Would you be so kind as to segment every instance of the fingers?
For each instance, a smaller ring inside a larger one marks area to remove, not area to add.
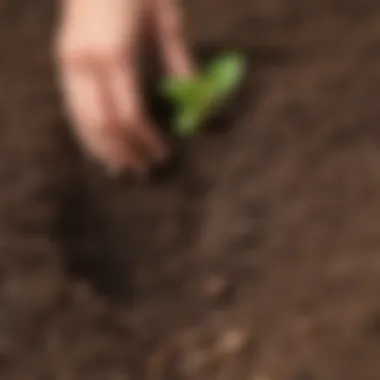
[[[143,106],[143,102],[139,85],[139,78],[138,74],[135,70],[135,66],[119,65],[108,72],[109,88],[114,100],[115,114],[118,115],[117,125],[119,125],[131,151],[139,158],[141,163],[139,172],[145,173],[152,164],[160,163],[165,160],[168,154],[168,150],[163,138],[153,123],[148,117]]]
[[[196,74],[196,65],[186,44],[184,35],[182,14],[176,0],[150,0],[152,3],[154,11],[154,17],[157,29],[158,42],[161,48],[164,61],[168,71],[171,75],[183,77],[190,77]]]
[[[75,67],[72,67],[62,69],[61,86],[63,93],[67,112],[76,136],[81,146],[88,155],[94,160],[100,162],[106,166],[108,170],[112,171],[116,170],[118,166],[124,164],[124,151],[120,148],[121,134],[114,124],[111,120],[115,118],[107,107],[107,94],[104,93],[103,86],[99,82],[97,72],[90,71],[86,73],[78,71]]]
[[[141,154],[147,155],[150,160],[154,162],[159,162],[164,160],[167,155],[167,147],[159,133],[159,130],[153,126],[153,122],[149,119],[143,107],[143,102],[139,87],[138,74],[125,66],[120,66],[109,72],[109,77],[110,89],[113,95],[116,114],[119,115],[119,124],[123,129],[124,134],[131,140],[135,142],[136,148],[140,150]]]
[[[144,5],[142,1],[128,0],[62,0],[62,5],[54,49],[64,105],[70,122],[81,146],[90,157],[104,165],[110,172],[119,172],[123,170],[131,170],[135,172],[143,172],[148,170],[150,165],[166,155],[166,146],[145,114],[141,98],[137,58]]]
[[[151,123],[143,115],[137,75],[130,65],[122,64],[125,62],[108,61],[102,65],[94,64],[100,60],[89,59],[88,63],[84,66],[71,61],[61,67],[61,85],[68,114],[79,142],[85,151],[93,159],[104,165],[112,173],[119,173],[124,170],[141,173],[145,173],[153,163],[163,160],[167,155],[166,146],[155,130]]]

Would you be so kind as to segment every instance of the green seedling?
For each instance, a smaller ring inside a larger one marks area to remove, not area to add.
[[[186,137],[191,136],[197,133],[206,119],[214,109],[232,93],[237,88],[244,73],[245,66],[245,62],[243,57],[236,53],[227,53],[215,58],[197,77],[185,80],[172,77],[165,78],[161,88],[163,96],[167,97],[174,106],[174,125],[175,133],[181,136]]]

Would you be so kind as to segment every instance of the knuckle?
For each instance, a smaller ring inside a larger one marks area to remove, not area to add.
[[[58,39],[55,44],[54,54],[59,64],[66,66],[74,66],[78,65],[78,63],[82,62],[88,58],[88,50],[83,48],[79,44],[68,41],[64,39]]]
[[[93,58],[100,62],[109,63],[116,63],[120,61],[123,57],[124,53],[126,49],[124,47],[122,43],[109,41],[105,40],[106,41],[99,41],[93,44],[85,44],[86,48],[87,54],[91,55]]]
[[[59,63],[68,66],[77,66],[87,62],[98,62],[104,64],[114,65],[124,61],[128,58],[126,54],[127,49],[121,43],[108,43],[85,41],[58,39],[55,43],[54,54]]]

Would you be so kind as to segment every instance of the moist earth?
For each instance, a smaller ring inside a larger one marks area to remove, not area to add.
[[[53,1],[1,0],[0,5],[0,248],[0,379],[7,380],[379,380],[380,376],[380,142],[380,2],[367,0],[195,0],[185,5],[190,42],[200,62],[230,48],[245,54],[249,68],[240,92],[209,122],[209,132],[193,140],[179,143],[173,165],[157,172],[149,181],[108,178],[100,169],[84,160],[73,141],[61,111],[50,52],[56,8]],[[170,111],[154,99],[151,110],[163,127],[168,125]]]

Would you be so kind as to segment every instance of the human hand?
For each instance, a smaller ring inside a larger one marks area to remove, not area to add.
[[[152,164],[165,160],[168,154],[168,147],[146,111],[142,99],[138,58],[143,37],[148,28],[152,35],[156,37],[165,64],[170,74],[177,76],[192,76],[195,70],[192,60],[187,50],[183,39],[180,12],[174,0],[63,0],[55,44],[59,80],[67,113],[79,142],[90,157],[104,165],[111,172],[118,173],[125,170],[146,174]]]

